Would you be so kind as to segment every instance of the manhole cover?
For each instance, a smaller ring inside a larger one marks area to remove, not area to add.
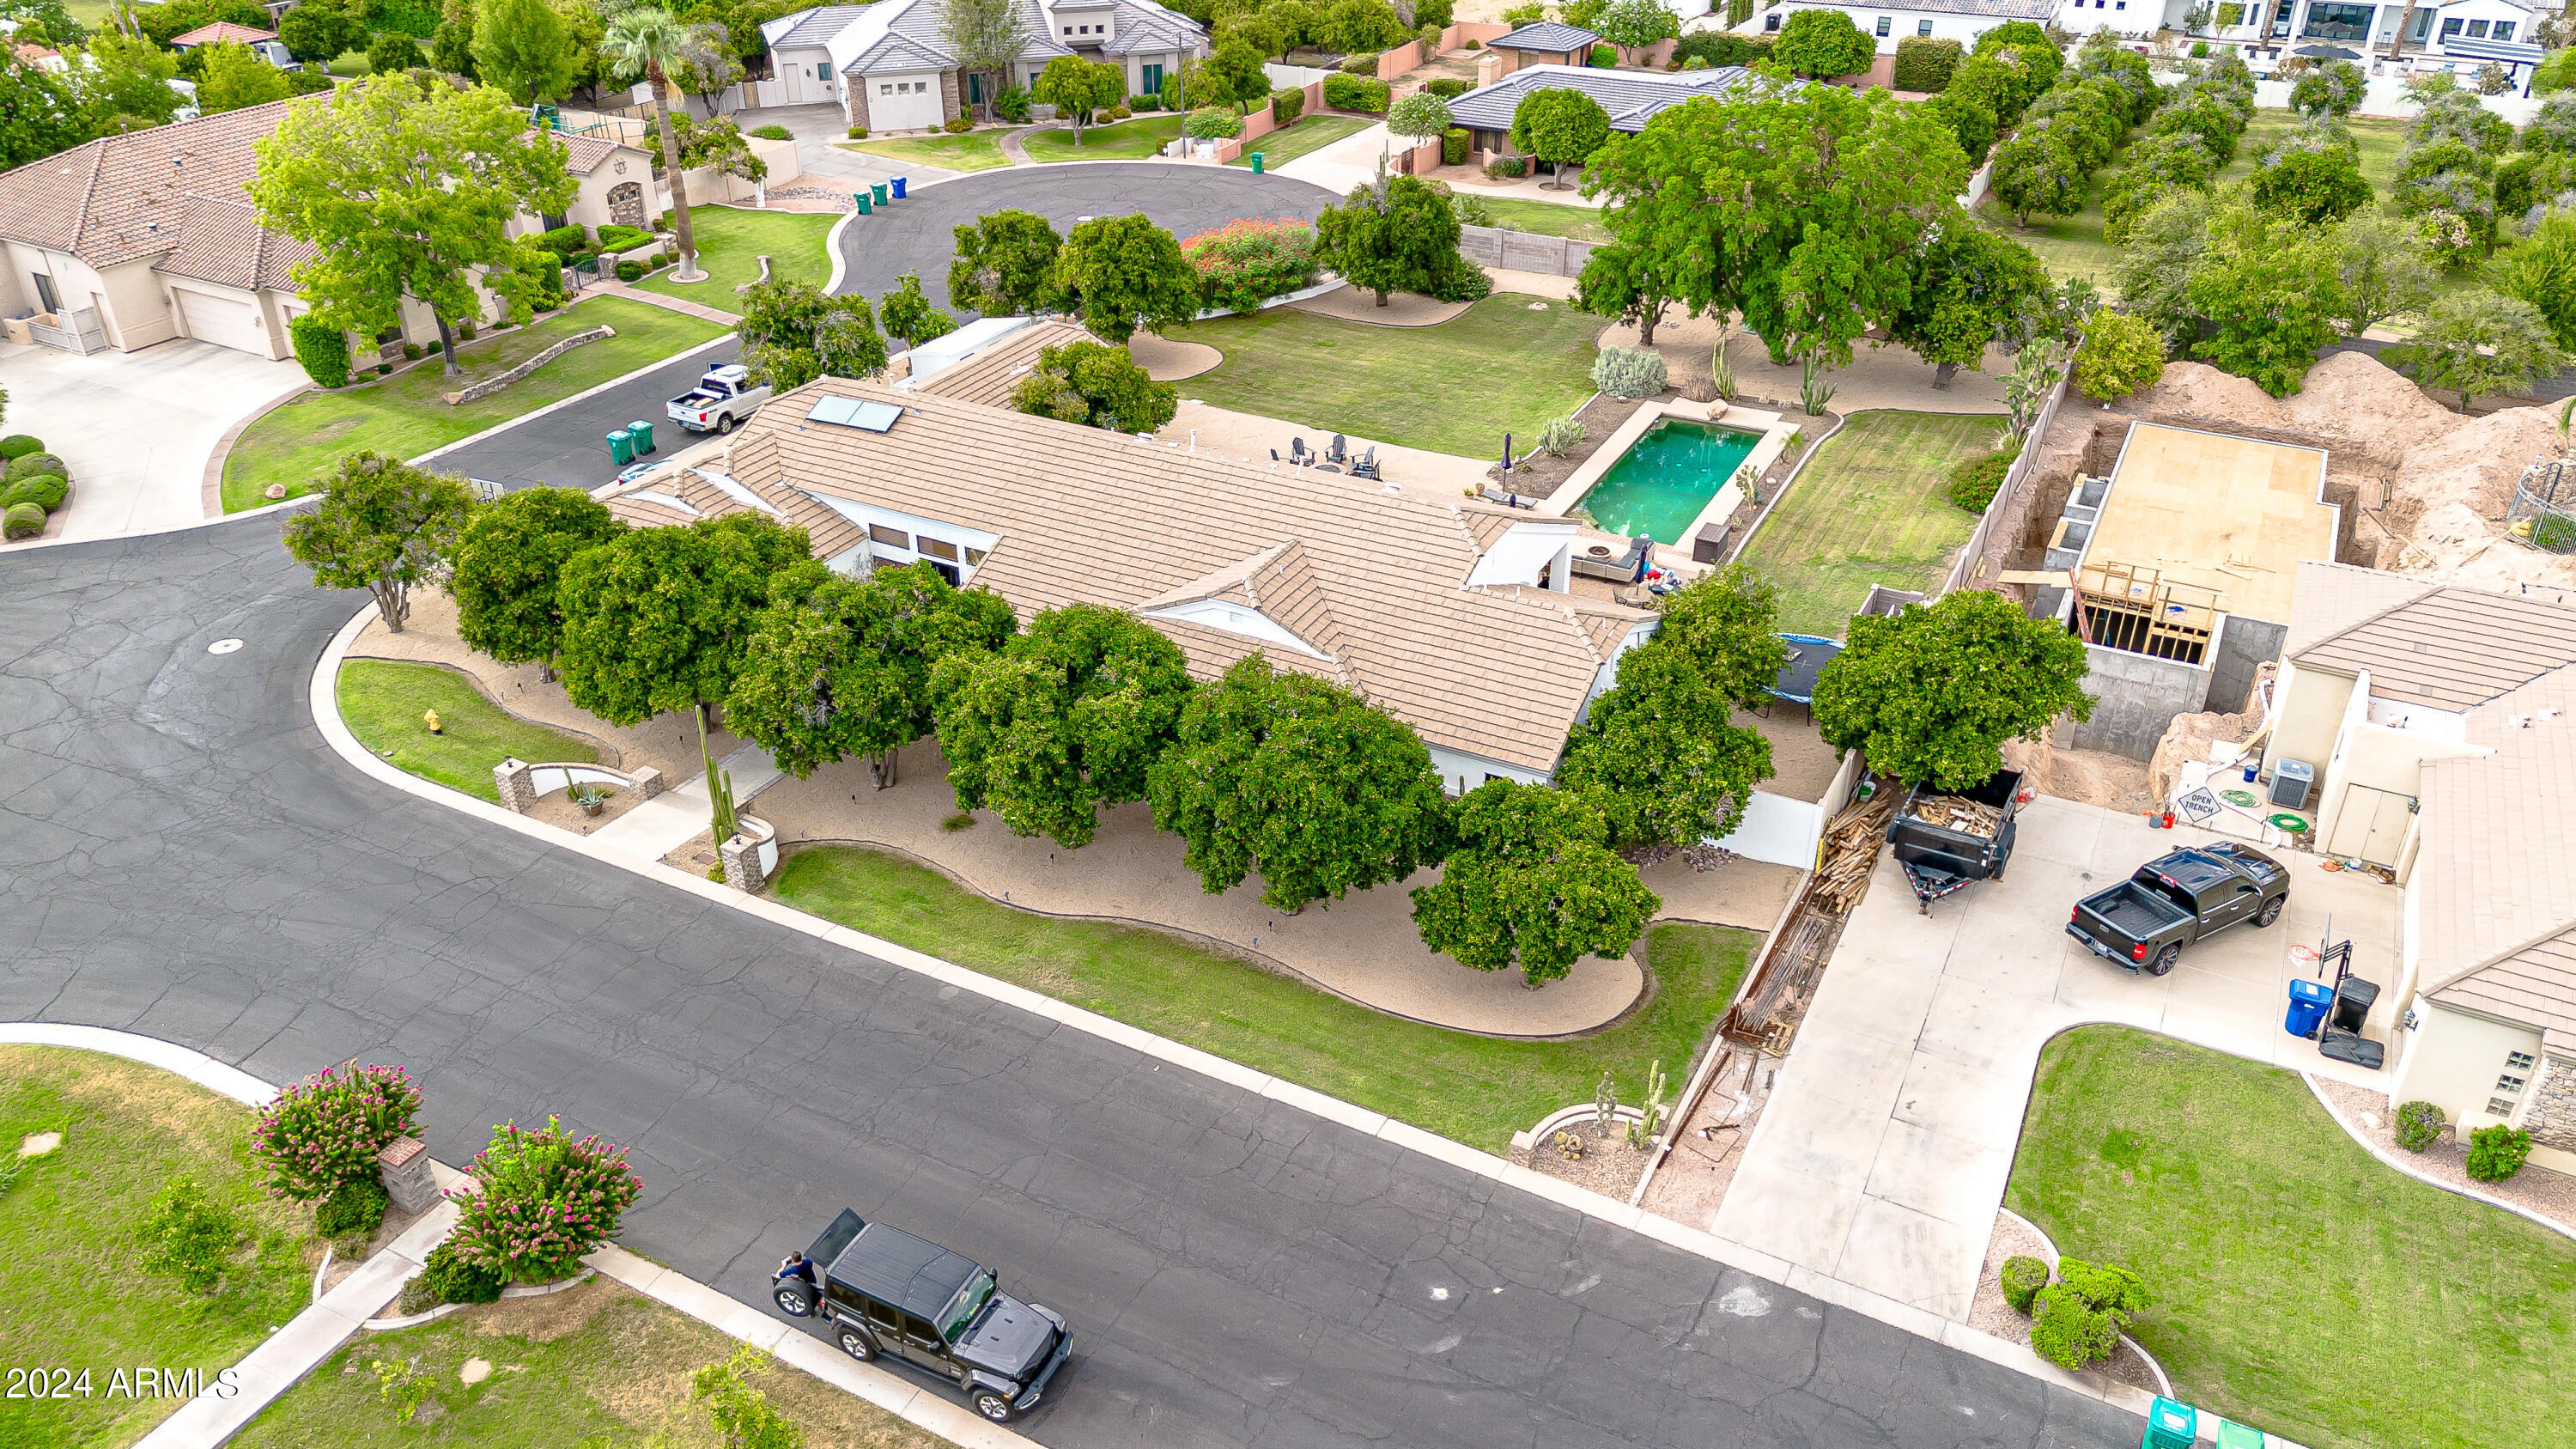
[[[243,640],[236,638],[226,638],[215,641],[208,646],[207,652],[213,655],[225,655],[237,651],[243,647]]]

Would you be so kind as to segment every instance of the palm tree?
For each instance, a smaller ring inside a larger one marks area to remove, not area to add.
[[[665,173],[668,177],[680,260],[671,280],[682,283],[704,280],[707,275],[698,265],[680,155],[667,104],[672,88],[666,68],[684,59],[691,32],[664,9],[645,7],[622,12],[607,27],[600,51],[623,79],[643,75],[651,85]]]

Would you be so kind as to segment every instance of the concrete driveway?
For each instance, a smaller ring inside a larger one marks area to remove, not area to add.
[[[85,357],[48,348],[0,344],[0,386],[9,392],[7,431],[36,435],[70,466],[73,488],[59,529],[51,537],[77,540],[156,532],[203,522],[203,474],[214,447],[226,431],[265,405],[307,384],[295,361],[275,361],[197,341],[180,339],[132,353],[102,352]]]
[[[2128,1023],[2275,1065],[2383,1086],[2387,1076],[2331,1063],[2283,1030],[2291,944],[2350,938],[2356,974],[2383,986],[2366,1035],[2391,1044],[2400,961],[2401,893],[2362,876],[2321,871],[2318,857],[2279,851],[2293,877],[2285,916],[2268,930],[2241,925],[2188,949],[2169,977],[2136,975],[2099,960],[2063,933],[2072,904],[2168,850],[2220,839],[2202,830],[2149,831],[2139,817],[2043,796],[2025,807],[2008,875],[1936,902],[1925,918],[1891,855],[1882,855],[1869,891],[1845,930],[1712,1228],[1722,1235],[1855,1285],[1965,1322],[2011,1164],[2041,1048],[2062,1029],[2089,1021]]]
[[[797,158],[804,176],[793,185],[848,189],[886,181],[898,174],[906,175],[915,186],[959,174],[948,170],[850,150],[834,143],[847,138],[847,120],[838,107],[831,105],[802,105],[752,109],[736,113],[733,118],[746,133],[762,125],[777,125],[787,129],[797,142]]]

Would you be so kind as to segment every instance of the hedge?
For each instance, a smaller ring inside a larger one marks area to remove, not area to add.
[[[1674,43],[1670,58],[1676,66],[1696,58],[1710,67],[1749,64],[1769,57],[1772,43],[1770,36],[1750,36],[1721,31],[1700,31],[1682,35]]]
[[[1443,99],[1454,99],[1473,88],[1472,83],[1466,80],[1452,77],[1444,77],[1430,80],[1425,87],[1428,92]]]
[[[1327,106],[1334,109],[1367,113],[1385,113],[1389,104],[1389,87],[1385,82],[1337,73],[1327,77],[1324,83],[1324,99]]]
[[[31,454],[45,451],[44,446],[39,439],[31,435],[18,434],[0,437],[0,465],[5,465],[6,461]]]
[[[10,460],[3,476],[8,483],[14,484],[28,477],[44,474],[68,477],[68,466],[57,456],[47,452],[36,452]]]
[[[2000,1271],[1999,1280],[2001,1291],[2009,1306],[2021,1314],[2028,1315],[2034,1311],[2034,1300],[2038,1292],[2048,1284],[2052,1271],[2043,1259],[2025,1255],[2015,1255],[2007,1258]]]
[[[1462,128],[1451,128],[1442,135],[1442,160],[1444,165],[1458,165],[1467,163],[1472,136],[1471,132]]]
[[[641,229],[629,226],[613,224],[599,229],[599,244],[602,252],[622,252],[646,245],[652,240],[651,234]]]
[[[47,526],[47,510],[32,503],[21,503],[6,508],[5,512],[0,512],[0,537],[13,541],[40,535]]]
[[[2015,459],[2016,451],[1996,451],[1966,460],[1956,466],[1950,476],[1948,495],[1953,505],[1973,514],[1982,514],[1991,502]]]
[[[1271,114],[1275,124],[1284,127],[1296,121],[1302,114],[1305,102],[1305,93],[1302,87],[1285,87],[1273,92],[1270,101]]]
[[[1619,55],[1617,47],[1606,43],[1595,43],[1590,52],[1587,63],[1590,68],[1613,69],[1617,67]]]
[[[1964,56],[1960,42],[1954,39],[1916,36],[1899,39],[1893,67],[1893,87],[1899,90],[1938,93],[1946,88],[1953,72]]]
[[[588,230],[580,224],[571,224],[540,233],[533,239],[538,246],[546,250],[562,254],[580,251],[588,245]]]
[[[48,512],[60,508],[67,493],[68,481],[65,475],[47,472],[39,472],[12,481],[0,488],[0,508],[14,507],[23,504],[32,504]]]
[[[1380,52],[1365,52],[1348,55],[1338,63],[1336,69],[1342,73],[1372,79],[1376,78],[1381,56]]]
[[[320,387],[330,389],[344,386],[350,378],[350,350],[346,334],[306,314],[297,316],[290,321],[290,337],[294,355],[310,380]]]
[[[442,18],[442,0],[369,0],[364,9],[364,15],[371,31],[392,33],[424,40],[434,37]]]

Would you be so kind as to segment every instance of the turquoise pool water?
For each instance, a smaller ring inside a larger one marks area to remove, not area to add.
[[[1758,434],[1701,423],[1665,419],[1654,424],[1613,467],[1576,501],[1604,531],[1632,537],[1643,534],[1669,546],[1683,544],[1685,532],[1759,442]]]

